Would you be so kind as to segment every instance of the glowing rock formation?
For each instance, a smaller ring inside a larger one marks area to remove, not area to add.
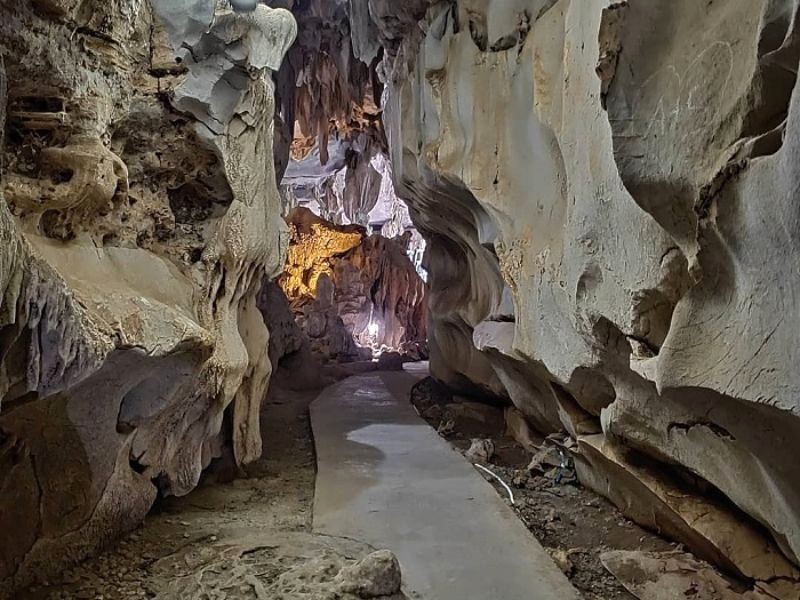
[[[291,238],[286,269],[279,281],[315,350],[324,357],[351,360],[372,357],[372,351],[363,352],[358,349],[390,350],[418,354],[423,351],[426,339],[424,284],[402,246],[398,242],[375,235],[368,237],[363,228],[354,225],[338,226],[323,220],[304,208],[296,208],[288,216]]]

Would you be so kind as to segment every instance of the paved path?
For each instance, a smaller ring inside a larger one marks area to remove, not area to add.
[[[401,562],[406,591],[410,596],[433,600],[575,600],[578,595],[542,548],[488,482],[417,415],[409,401],[409,390],[418,378],[405,372],[368,374],[350,378],[324,390],[310,408],[318,461],[314,511],[314,530],[321,533],[355,538],[394,552]]]

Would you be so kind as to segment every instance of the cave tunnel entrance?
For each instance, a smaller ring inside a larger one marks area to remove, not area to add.
[[[350,158],[349,164],[341,164],[335,151],[326,165],[321,165],[317,151],[300,160],[291,158],[281,189],[290,234],[286,266],[277,283],[286,295],[297,322],[309,341],[313,352],[324,361],[350,362],[361,360],[376,360],[385,353],[392,353],[410,360],[421,360],[427,357],[425,271],[422,264],[425,242],[409,218],[407,208],[394,193],[388,160],[378,149]],[[337,152],[351,143],[336,141]],[[366,161],[365,168],[359,168],[360,161]]]
[[[286,268],[276,282],[287,297],[297,323],[308,339],[312,352],[324,362],[376,361],[387,352],[410,361],[427,359],[425,270],[422,263],[426,242],[413,223],[407,205],[396,194],[381,101],[384,86],[378,74],[382,51],[367,61],[355,56],[351,41],[347,3],[334,3],[323,8],[300,2],[291,7],[301,33],[276,76],[277,106],[276,165],[284,216],[289,227],[289,245]]]

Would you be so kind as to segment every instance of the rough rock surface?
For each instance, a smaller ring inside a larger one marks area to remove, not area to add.
[[[303,330],[297,323],[286,296],[275,281],[265,281],[256,301],[270,333],[268,356],[273,369],[273,376],[271,380],[280,379],[285,387],[294,390],[300,390],[322,387],[326,381],[320,370],[321,364],[318,358],[313,352],[308,338]]]
[[[753,589],[745,589],[737,583],[719,575],[714,569],[691,556],[680,552],[662,553],[626,551],[613,551],[602,554],[603,565],[620,580],[631,593],[641,600],[683,600],[688,597],[698,600],[774,600],[782,592],[760,584]]]
[[[351,566],[343,568],[336,577],[341,592],[353,594],[362,599],[373,598],[379,598],[399,594],[401,590],[401,574],[399,562],[394,554],[387,550],[380,550],[370,554]]]
[[[355,225],[339,226],[321,219],[305,208],[295,208],[287,218],[290,230],[290,243],[286,268],[279,281],[289,300],[299,323],[310,340],[314,351],[323,357],[344,360],[371,358],[373,350],[398,351],[417,355],[424,351],[425,335],[425,286],[401,244],[378,235],[367,236],[363,228]]]
[[[734,548],[758,559],[799,562],[800,546],[800,430],[798,354],[792,333],[797,311],[798,214],[796,208],[800,140],[797,75],[800,52],[797,3],[790,0],[736,0],[698,3],[693,0],[479,0],[392,2],[388,0],[352,0],[373,17],[373,23],[352,29],[356,47],[377,36],[384,47],[385,121],[397,193],[409,202],[412,220],[428,242],[431,367],[435,376],[453,386],[507,396],[542,433],[564,429],[574,436],[597,435],[627,447],[655,464],[656,478],[683,477],[690,514],[712,497],[743,523],[733,548],[722,548],[718,564],[728,568]],[[635,471],[598,458],[585,480],[604,479],[612,489]],[[746,545],[753,528],[767,533],[767,544]]]
[[[23,585],[82,558],[141,520],[157,495],[187,493],[226,438],[231,440],[236,460],[242,464],[261,456],[258,410],[272,371],[267,356],[268,333],[255,301],[263,278],[279,273],[287,245],[272,161],[273,76],[297,31],[290,13],[261,6],[254,14],[242,17],[212,3],[70,0],[38,0],[30,3],[0,2],[0,53],[5,57],[8,85],[8,120],[0,203],[2,315],[0,319],[0,529],[6,542],[0,545],[0,589]]]

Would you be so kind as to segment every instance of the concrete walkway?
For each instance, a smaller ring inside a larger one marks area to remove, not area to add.
[[[542,548],[488,482],[417,415],[409,401],[409,390],[419,377],[406,373],[371,373],[350,378],[324,390],[311,406],[311,417],[317,453],[318,467],[314,508],[314,530],[320,533],[355,538],[394,552],[401,562],[407,595],[428,600],[575,600],[578,594]]]

